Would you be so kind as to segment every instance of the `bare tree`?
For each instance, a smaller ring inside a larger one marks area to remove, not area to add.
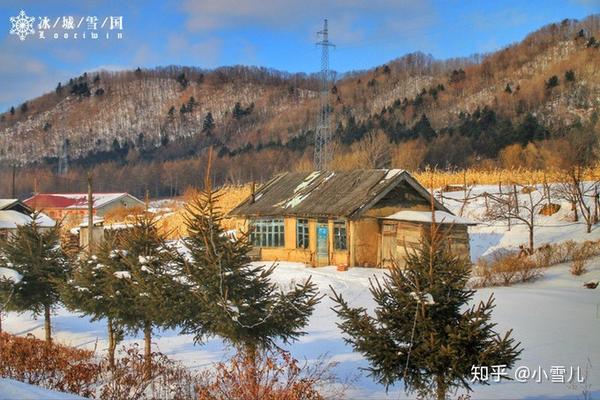
[[[514,184],[513,189],[497,194],[488,194],[491,201],[488,217],[494,220],[507,220],[514,219],[523,223],[527,226],[529,233],[529,252],[533,254],[534,248],[534,232],[536,224],[536,216],[540,211],[544,204],[547,196],[545,191],[539,191],[535,186],[519,184]]]
[[[593,179],[590,181],[585,181],[586,170],[580,166],[574,166],[562,175],[561,183],[557,184],[556,192],[558,197],[571,202],[575,213],[575,221],[578,220],[577,214],[578,210],[586,224],[586,232],[590,233],[593,225],[597,222],[597,198],[598,188],[600,181]]]

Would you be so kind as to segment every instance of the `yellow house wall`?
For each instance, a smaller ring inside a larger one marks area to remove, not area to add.
[[[317,223],[317,219],[308,219],[309,225],[309,247],[305,249],[296,248],[296,217],[284,217],[285,246],[281,247],[262,247],[260,251],[260,256],[262,260],[277,261],[289,261],[300,262],[316,266],[316,258],[317,236],[316,231]],[[334,250],[334,237],[333,235],[334,219],[328,219],[329,237],[328,249],[329,257],[328,265],[350,265],[349,250]],[[350,244],[349,240],[348,225],[347,226],[347,237],[348,249]],[[248,228],[248,222],[242,225],[247,230]]]
[[[354,248],[353,257],[354,259],[353,266],[376,267],[378,263],[378,258],[380,238],[380,226],[379,221],[375,218],[365,218],[353,222],[354,227],[353,230],[354,238],[353,242]]]

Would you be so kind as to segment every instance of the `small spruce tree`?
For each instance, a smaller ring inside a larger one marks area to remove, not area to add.
[[[467,308],[475,292],[466,288],[471,271],[468,262],[450,253],[442,236],[433,224],[431,232],[425,235],[420,245],[413,253],[408,255],[404,269],[395,264],[382,280],[375,278],[371,283],[370,290],[376,304],[374,316],[369,315],[364,307],[352,308],[341,295],[333,291],[334,310],[342,321],[337,324],[346,335],[345,340],[357,351],[365,355],[370,364],[369,370],[372,376],[387,387],[399,381],[404,381],[406,393],[416,392],[419,397],[445,399],[450,391],[459,388],[471,390],[470,381],[473,366],[506,365],[507,369],[513,366],[521,351],[510,336],[511,330],[500,337],[494,330],[495,324],[491,322],[491,313],[494,306],[492,297],[486,302]]]
[[[176,251],[167,244],[158,230],[156,217],[147,212],[136,217],[127,232],[118,242],[108,241],[98,247],[97,253],[81,263],[74,273],[68,289],[64,291],[70,305],[95,319],[107,318],[109,326],[109,362],[114,362],[114,350],[121,336],[121,329],[135,334],[142,331],[144,335],[144,344],[145,376],[149,378],[151,374],[151,346],[153,327],[172,326],[171,322],[178,311],[175,305],[182,302],[177,298],[182,293],[175,278],[180,274],[180,258]]]
[[[60,303],[59,286],[66,280],[70,270],[70,265],[65,254],[60,246],[60,224],[56,223],[54,227],[41,227],[38,222],[41,217],[39,213],[34,213],[30,222],[17,228],[16,233],[1,242],[0,252],[2,256],[0,260],[0,266],[12,269],[19,273],[23,278],[17,282],[4,280],[0,286],[0,291],[4,293],[0,298],[4,297],[8,299],[5,310],[21,312],[30,311],[35,315],[44,314],[45,341],[51,342],[51,310]]]
[[[185,242],[189,252],[183,280],[188,283],[187,311],[181,322],[183,332],[193,334],[196,342],[201,342],[207,337],[217,335],[244,353],[250,362],[254,362],[258,350],[272,348],[276,340],[281,340],[286,344],[304,334],[302,330],[320,299],[316,285],[309,280],[293,284],[289,290],[282,290],[270,279],[275,266],[266,267],[251,264],[249,254],[251,247],[246,234],[234,240],[227,235],[222,226],[223,215],[217,205],[220,194],[213,191],[207,171],[204,190],[188,203],[186,223],[189,236]],[[209,152],[209,172],[212,153]]]
[[[74,267],[70,277],[61,289],[61,298],[68,309],[81,312],[86,315],[90,316],[92,321],[96,321],[106,318],[108,335],[108,361],[111,368],[115,366],[115,352],[117,344],[122,340],[124,332],[120,320],[122,316],[121,310],[127,307],[129,301],[126,296],[125,283],[119,274],[114,273],[122,270],[121,259],[123,252],[118,249],[117,243],[113,240],[107,240],[97,245],[95,254],[90,257],[83,257],[78,260]]]

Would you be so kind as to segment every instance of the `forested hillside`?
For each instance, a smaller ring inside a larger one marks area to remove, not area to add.
[[[171,66],[115,72],[89,72],[57,85],[56,90],[9,109],[0,116],[0,196],[11,195],[12,165],[17,165],[16,193],[23,196],[34,190],[82,190],[86,170],[93,166],[97,190],[128,190],[139,195],[149,189],[152,196],[178,195],[188,186],[198,183],[207,147],[214,146],[219,156],[214,165],[216,182],[262,180],[283,169],[311,169],[312,139],[318,105],[318,77],[242,66],[204,70],[192,67]],[[431,165],[438,168],[475,167],[520,163],[533,168],[546,166],[557,141],[570,132],[599,132],[600,89],[600,16],[594,15],[581,21],[565,20],[532,33],[522,41],[492,54],[440,61],[421,53],[410,54],[373,69],[339,75],[331,87],[332,127],[337,142],[333,168],[374,167],[399,167],[417,170]],[[59,171],[59,157],[68,160],[69,169]]]

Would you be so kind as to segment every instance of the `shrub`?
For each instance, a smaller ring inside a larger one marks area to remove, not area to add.
[[[260,399],[269,400],[319,400],[329,398],[343,398],[344,387],[336,385],[331,385],[337,381],[330,371],[336,364],[324,362],[323,358],[313,365],[300,365],[289,353],[282,350],[271,351],[259,353],[254,363],[241,353],[236,354],[228,363],[218,363],[213,373],[208,373],[204,375],[203,383],[198,386],[197,394],[199,400],[218,400],[225,399],[248,400]],[[318,390],[330,390],[329,396]]]
[[[598,244],[593,242],[585,242],[579,246],[573,251],[572,256],[572,261],[570,271],[572,274],[577,276],[583,274],[586,270],[585,266],[588,260],[592,257],[598,254]]]
[[[137,344],[127,347],[123,346],[119,352],[114,370],[110,368],[107,361],[102,363],[103,374],[102,379],[104,383],[100,390],[100,398],[104,400],[114,400],[127,399],[131,400],[162,399],[182,400],[195,398],[195,389],[199,382],[197,376],[163,354],[157,352],[152,354],[152,372],[149,380],[145,375],[144,355]]]
[[[100,373],[100,367],[94,358],[94,352],[65,346],[36,339],[31,335],[20,337],[0,332],[0,376],[17,380],[49,389],[72,393],[87,397],[94,395],[97,380]]]
[[[115,368],[111,370],[107,360],[102,360],[95,356],[94,351],[84,350],[39,340],[30,335],[23,337],[0,333],[0,376],[58,391],[72,393],[86,397],[94,397],[106,400],[118,400],[125,399],[138,400],[161,399],[184,400],[195,398],[195,391],[200,381],[198,375],[190,372],[182,366],[160,353],[152,353],[153,370],[150,379],[144,378],[144,356],[137,345],[122,348],[119,352]]]
[[[537,279],[543,275],[541,267],[533,257],[521,257],[516,253],[496,254],[491,260],[483,259],[478,261],[474,268],[473,273],[475,279],[473,283],[475,287],[500,286],[508,286],[517,283],[528,282]]]
[[[590,241],[579,243],[570,240],[557,244],[547,244],[538,248],[534,254],[526,257],[519,257],[516,252],[495,254],[491,259],[480,259],[474,266],[472,284],[476,287],[507,285],[534,280],[541,276],[544,268],[554,265],[571,262],[571,274],[580,275],[585,272],[585,265],[590,258],[600,255],[600,242]]]

